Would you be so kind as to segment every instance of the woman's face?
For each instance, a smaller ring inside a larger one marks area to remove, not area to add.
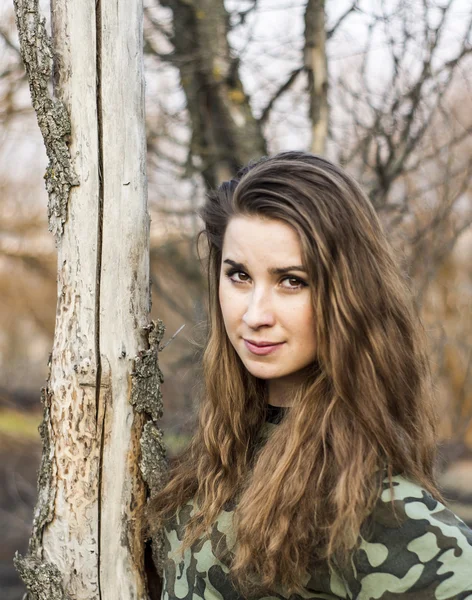
[[[225,234],[220,275],[219,298],[227,335],[246,368],[253,376],[267,380],[279,380],[285,384],[297,384],[304,376],[300,371],[315,361],[316,351],[314,315],[310,286],[302,260],[299,237],[294,229],[282,221],[254,216],[240,216],[231,218]]]

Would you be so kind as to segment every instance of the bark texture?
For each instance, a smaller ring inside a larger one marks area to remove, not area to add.
[[[163,410],[159,388],[162,378],[156,361],[163,324],[149,323],[150,301],[149,268],[149,218],[146,193],[143,62],[142,57],[142,4],[118,0],[110,2],[52,0],[52,43],[48,38],[35,0],[16,0],[17,21],[34,104],[50,161],[46,177],[49,196],[49,222],[58,246],[58,292],[55,335],[47,384],[42,393],[44,416],[41,428],[43,451],[33,529],[27,556],[15,558],[15,564],[26,585],[30,600],[109,600],[148,599],[148,568],[138,515],[150,492],[165,479],[164,447],[157,423]],[[47,96],[52,57],[54,61],[54,99]]]
[[[72,167],[69,150],[67,144],[71,130],[69,115],[63,103],[59,99],[50,97],[48,88],[52,72],[52,47],[45,28],[45,20],[40,18],[38,7],[38,0],[14,0],[16,19],[22,57],[28,77],[33,106],[36,112],[38,122],[45,144],[49,163],[45,176],[46,187],[48,194],[48,213],[49,229],[54,235],[57,243],[63,232],[63,227],[66,220],[69,192],[72,186],[78,185],[78,179]]]

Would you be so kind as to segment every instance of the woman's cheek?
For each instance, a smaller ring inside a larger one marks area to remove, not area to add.
[[[234,333],[234,331],[240,318],[241,306],[241,299],[238,294],[235,294],[233,289],[229,288],[228,283],[224,282],[220,287],[220,305],[227,333],[231,338]]]

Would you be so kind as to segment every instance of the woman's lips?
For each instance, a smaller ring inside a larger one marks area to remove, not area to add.
[[[267,355],[272,353],[282,346],[284,342],[275,344],[268,344],[265,342],[261,345],[257,345],[245,339],[244,338],[244,342],[249,351],[254,354],[259,356],[263,355]]]

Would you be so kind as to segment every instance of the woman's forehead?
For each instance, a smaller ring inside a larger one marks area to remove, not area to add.
[[[226,230],[223,247],[223,261],[228,258],[237,262],[258,262],[263,261],[266,266],[269,262],[274,267],[283,267],[302,264],[302,254],[298,234],[292,227],[283,221],[256,216],[239,216],[231,219]]]

